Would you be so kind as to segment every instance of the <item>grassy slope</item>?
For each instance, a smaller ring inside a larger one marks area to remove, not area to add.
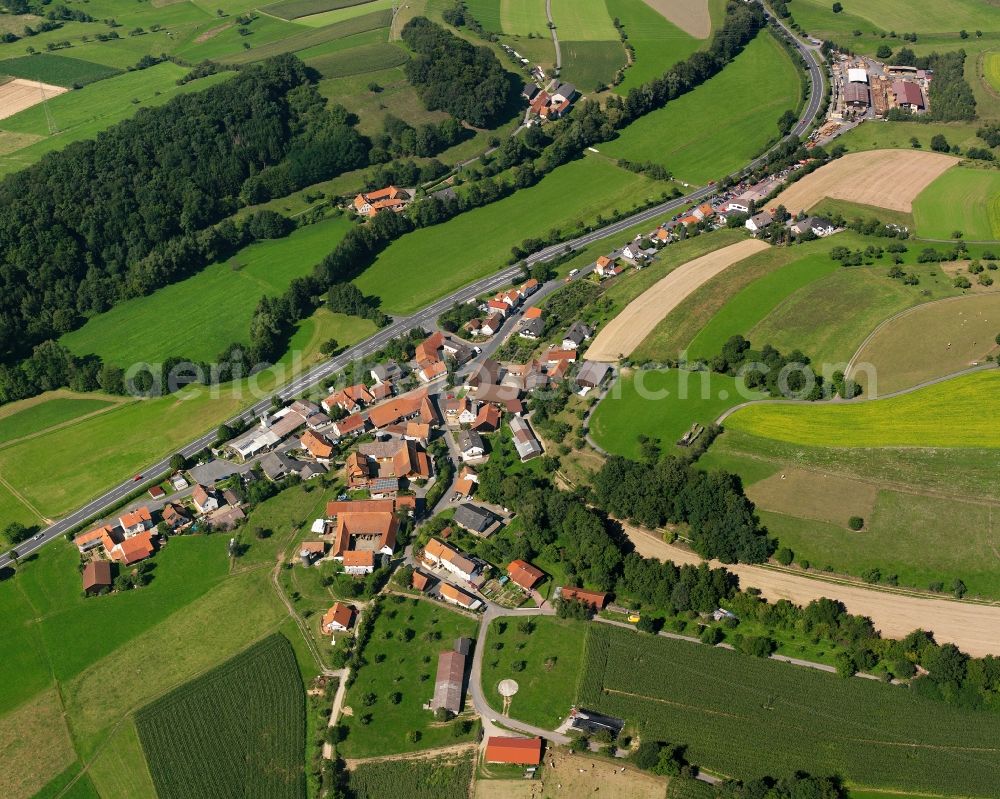
[[[843,12],[835,14],[824,0],[799,0],[791,10],[797,22],[812,34],[833,33],[850,36],[857,26],[866,32],[873,28],[888,31],[913,31],[927,34],[957,32],[960,28],[991,30],[1000,29],[1000,9],[987,3],[981,3],[974,0],[948,0],[944,2],[896,0],[881,0],[877,3],[845,2]],[[889,44],[899,44],[898,39]]]
[[[604,0],[551,0],[552,15],[560,41],[597,41],[604,40],[617,41],[618,37]]]
[[[628,209],[648,196],[656,196],[663,185],[621,169],[600,158],[588,156],[559,168],[536,185],[490,205],[467,212],[445,223],[418,230],[392,245],[355,282],[364,293],[381,297],[385,311],[397,314],[413,312],[439,296],[503,267],[510,255],[510,248],[527,237],[544,235],[555,228],[568,232],[612,208]]]
[[[957,167],[947,171],[920,193],[914,202],[913,209],[918,236],[939,239],[951,239],[954,231],[961,231],[967,240],[1000,240],[1000,171]]]
[[[921,447],[1000,447],[1000,433],[993,422],[993,412],[1000,387],[1000,371],[987,371],[959,377],[900,396],[876,401],[865,401],[843,405],[817,404],[810,405],[790,404],[755,405],[736,412],[726,422],[728,428],[789,442],[814,446],[868,447],[916,446]]]
[[[295,277],[305,274],[332,250],[352,225],[346,217],[333,217],[298,229],[286,238],[259,242],[249,245],[226,262],[212,265],[191,277],[164,287],[149,295],[124,302],[88,321],[86,325],[65,335],[61,342],[79,354],[96,353],[105,361],[125,366],[137,361],[157,362],[171,356],[180,356],[198,360],[211,360],[232,341],[246,341],[253,312],[261,295],[279,295]],[[177,314],[181,308],[190,323],[180,323]]]
[[[597,408],[590,421],[591,435],[600,447],[613,453],[638,459],[642,451],[637,436],[642,435],[663,441],[665,450],[673,450],[672,445],[697,422],[708,426],[725,410],[743,401],[760,398],[760,394],[745,390],[733,377],[705,372],[697,373],[673,369],[660,371],[637,371],[620,379]]]
[[[694,183],[703,183],[718,179],[743,165],[778,136],[777,121],[784,110],[797,108],[801,85],[796,68],[781,47],[770,34],[762,33],[724,70],[701,86],[629,126],[615,140],[598,146],[601,151],[616,158],[663,163],[678,179]],[[721,140],[717,134],[721,128],[727,132]]]
[[[639,86],[664,73],[674,64],[684,59],[701,46],[701,42],[683,31],[653,9],[642,0],[607,0],[608,11],[612,18],[617,17],[624,28],[629,42],[636,51],[635,62],[626,70],[624,80],[614,90],[624,95],[631,88]]]
[[[802,287],[781,302],[749,330],[748,338],[758,346],[769,343],[783,351],[799,348],[817,364],[846,363],[855,353],[865,338],[881,322],[903,309],[936,299],[960,294],[937,264],[915,264],[917,246],[911,245],[905,256],[905,270],[918,276],[920,283],[910,287],[887,276],[886,257],[876,266],[839,269]]]
[[[526,36],[532,34],[543,37],[548,36],[547,19],[544,0],[500,0],[500,28],[507,34]],[[478,14],[491,9],[483,9],[477,6],[474,10]],[[490,17],[489,12],[484,15]]]
[[[365,650],[365,661],[347,695],[346,704],[353,709],[353,715],[345,719],[349,732],[339,751],[344,757],[361,757],[421,750],[457,742],[450,724],[443,725],[435,723],[431,712],[422,707],[433,696],[438,654],[452,646],[458,636],[475,636],[476,621],[425,601],[410,599],[402,603],[388,602],[376,623],[374,632]],[[408,644],[396,637],[404,628],[414,629],[415,635]],[[371,691],[377,698],[374,706],[366,707],[361,698]],[[414,744],[406,735],[413,730],[421,731],[421,739]],[[403,695],[400,704],[391,704],[390,694],[397,691]],[[363,714],[371,714],[371,724],[359,723]]]
[[[297,18],[295,22],[299,24],[311,27],[322,27],[351,19],[378,11],[392,9],[394,5],[394,0],[372,0],[372,2],[318,13]]]
[[[482,682],[486,698],[495,709],[502,709],[503,701],[495,688],[502,679],[514,679],[518,684],[518,691],[511,701],[510,714],[523,721],[549,729],[557,728],[572,706],[575,695],[577,678],[582,664],[586,626],[581,623],[547,617],[534,618],[535,629],[528,635],[518,631],[518,619],[503,619],[504,633],[500,632],[500,621],[494,621],[489,628],[484,659]],[[522,671],[513,671],[511,664],[522,660],[527,664]],[[493,648],[498,642],[503,646],[498,651]]]

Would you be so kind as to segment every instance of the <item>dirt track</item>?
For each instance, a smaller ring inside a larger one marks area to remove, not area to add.
[[[44,98],[48,98],[67,92],[67,88],[17,78],[0,85],[0,119],[4,119],[41,102]]]
[[[770,602],[785,598],[796,604],[806,604],[814,599],[825,597],[841,601],[851,613],[869,616],[886,637],[901,638],[918,628],[933,631],[938,642],[953,642],[967,653],[979,657],[989,654],[1000,655],[1000,606],[977,604],[869,589],[853,583],[829,582],[778,569],[744,565],[725,565],[726,569],[739,576],[741,588],[757,587]],[[679,563],[700,563],[702,559],[689,551],[667,543],[651,532],[625,525],[625,531],[640,555]]]
[[[874,150],[846,155],[827,164],[793,184],[779,195],[772,203],[773,207],[783,205],[792,214],[809,209],[824,198],[838,199],[908,213],[912,212],[912,202],[921,191],[960,159],[953,156],[931,152],[912,150]]]
[[[688,296],[706,282],[733,264],[767,248],[767,244],[754,239],[748,239],[712,252],[681,265],[634,300],[600,331],[584,355],[589,360],[612,362],[627,356],[651,333],[658,323]]]
[[[707,0],[644,0],[646,4],[655,10],[679,28],[697,39],[707,39],[711,33],[711,20]]]

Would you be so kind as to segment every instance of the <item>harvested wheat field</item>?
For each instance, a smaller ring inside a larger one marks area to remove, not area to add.
[[[0,86],[0,119],[4,119],[41,102],[45,99],[66,92],[67,88],[42,83],[37,81],[16,78]]]
[[[854,581],[815,578],[793,570],[737,564],[724,567],[738,576],[741,588],[756,587],[769,602],[785,599],[801,606],[823,597],[841,601],[850,613],[869,617],[885,637],[901,638],[917,629],[932,630],[938,643],[953,643],[974,657],[1000,654],[1000,606],[979,604],[912,594],[907,592],[866,588]],[[699,555],[664,541],[658,534],[626,524],[623,529],[641,556],[674,561],[678,565],[686,563],[698,564],[702,562]],[[713,561],[713,568],[724,565]]]
[[[930,152],[910,150],[875,150],[848,154],[827,164],[793,184],[779,195],[772,205],[783,205],[792,214],[809,209],[825,198],[838,199],[908,213],[912,212],[912,202],[923,189],[959,160],[953,156]]]
[[[682,30],[692,36],[699,39],[707,39],[711,33],[712,26],[707,0],[643,0],[646,4]]]
[[[753,239],[747,239],[712,252],[681,265],[634,300],[616,317],[601,329],[586,352],[586,359],[600,361],[616,361],[628,356],[653,330],[659,322],[700,286],[730,266],[768,247],[766,243]]]

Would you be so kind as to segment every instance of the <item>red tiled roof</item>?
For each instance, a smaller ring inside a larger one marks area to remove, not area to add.
[[[131,528],[141,524],[146,524],[151,523],[151,515],[148,507],[144,506],[122,515],[119,520],[123,528]]]
[[[526,590],[530,590],[544,577],[544,573],[536,567],[523,560],[518,559],[511,562],[507,568],[508,573],[512,581]]]
[[[603,592],[591,591],[567,586],[563,586],[560,590],[560,595],[563,599],[570,600],[576,600],[594,607],[597,609],[603,609],[608,600],[608,594]]]
[[[149,530],[124,540],[113,548],[111,555],[114,559],[129,565],[152,555],[154,551],[152,540],[153,533]]]
[[[350,626],[354,613],[353,608],[340,602],[336,602],[324,615],[322,619],[322,630],[329,631],[329,626],[335,622],[346,628]]]
[[[507,763],[525,765],[536,765],[541,762],[543,742],[541,738],[520,738],[497,736],[490,736],[487,742],[485,760],[490,763]]]
[[[93,588],[110,587],[112,583],[111,574],[111,565],[108,561],[100,560],[91,560],[86,565],[82,574],[82,587],[85,592]]]
[[[356,500],[328,501],[326,508],[326,514],[329,519],[337,516],[341,513],[362,512],[387,512],[392,513],[395,509],[395,502],[391,499],[385,499],[381,500]]]
[[[374,567],[374,551],[349,550],[343,553],[343,564],[345,567]]]

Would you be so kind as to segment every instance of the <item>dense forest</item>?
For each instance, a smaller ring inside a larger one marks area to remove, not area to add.
[[[197,235],[235,210],[248,183],[270,176],[283,192],[367,163],[367,143],[349,124],[344,109],[325,110],[325,102],[309,82],[304,66],[294,56],[282,56],[245,70],[231,80],[204,91],[180,96],[158,108],[144,109],[93,139],[74,143],[0,182],[0,362],[26,355],[34,345],[78,326],[82,315],[103,311],[124,299],[144,294],[181,277],[191,264],[181,246],[178,258],[168,243]],[[211,253],[214,242],[201,241],[200,248]]]
[[[443,110],[478,127],[492,127],[502,119],[503,111],[511,97],[515,84],[492,51],[485,47],[476,47],[424,17],[415,17],[402,29],[402,39],[417,55],[405,65],[406,76],[416,89],[427,108],[431,110]]]

